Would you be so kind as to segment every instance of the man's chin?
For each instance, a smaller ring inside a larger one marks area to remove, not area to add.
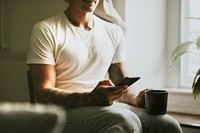
[[[85,11],[87,12],[91,12],[91,13],[95,11],[96,7],[97,6],[87,6],[89,7],[85,7]]]

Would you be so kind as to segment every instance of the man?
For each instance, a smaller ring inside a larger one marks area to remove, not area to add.
[[[144,91],[141,91],[138,96],[128,93],[128,86],[116,86],[114,85],[128,75],[127,74],[124,63],[125,61],[125,46],[123,42],[123,33],[117,25],[104,21],[93,14],[100,0],[69,0],[69,6],[64,13],[52,17],[35,25],[33,29],[27,61],[29,65],[37,102],[44,103],[53,103],[66,108],[67,115],[67,119],[65,128],[65,132],[79,133],[77,132],[88,133],[100,132],[113,133],[141,133],[143,129],[146,132],[164,133],[168,127],[172,127],[170,132],[181,132],[181,129],[175,120],[168,116],[165,118],[157,120],[155,124],[159,125],[152,126],[150,122],[143,121],[143,116],[147,115],[150,119],[153,117],[141,112],[136,107],[141,107],[144,103]],[[159,123],[165,121],[168,125],[163,126],[164,130],[158,128],[160,124]],[[108,73],[110,80],[106,79]],[[121,101],[122,103],[114,102],[116,101]],[[142,113],[146,115],[139,115]],[[170,120],[168,122],[164,119]]]

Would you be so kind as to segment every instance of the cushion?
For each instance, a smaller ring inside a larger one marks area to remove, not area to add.
[[[0,106],[0,132],[3,133],[61,133],[64,127],[66,116],[64,109],[61,108],[54,105],[49,105],[35,104],[35,105],[28,103],[1,103]]]

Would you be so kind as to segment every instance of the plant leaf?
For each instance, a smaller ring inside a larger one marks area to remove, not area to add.
[[[196,42],[197,48],[198,49],[200,49],[200,37],[198,37]]]
[[[187,19],[191,19],[200,20],[200,18],[192,17],[187,17]]]
[[[192,86],[194,98],[196,99],[197,96],[200,95],[200,67],[196,74],[194,78]]]
[[[190,41],[185,41],[187,42],[182,43],[174,49],[173,53],[172,53],[170,66],[172,66],[173,63],[183,54],[189,52],[188,49],[191,43],[192,44],[194,43]]]

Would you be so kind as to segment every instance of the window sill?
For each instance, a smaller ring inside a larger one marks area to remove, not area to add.
[[[200,105],[199,107],[200,102],[200,98],[198,96],[197,99],[194,99],[194,96],[192,94],[192,89],[188,89],[174,88],[165,88],[168,92],[169,93],[168,100],[168,109],[166,109],[170,112],[180,113],[187,114],[196,115],[200,115]]]
[[[169,112],[166,114],[168,114],[174,117],[174,118],[178,120],[178,121],[182,127],[193,128],[200,129],[200,120],[199,122],[200,118],[200,115],[191,115],[179,113]]]

